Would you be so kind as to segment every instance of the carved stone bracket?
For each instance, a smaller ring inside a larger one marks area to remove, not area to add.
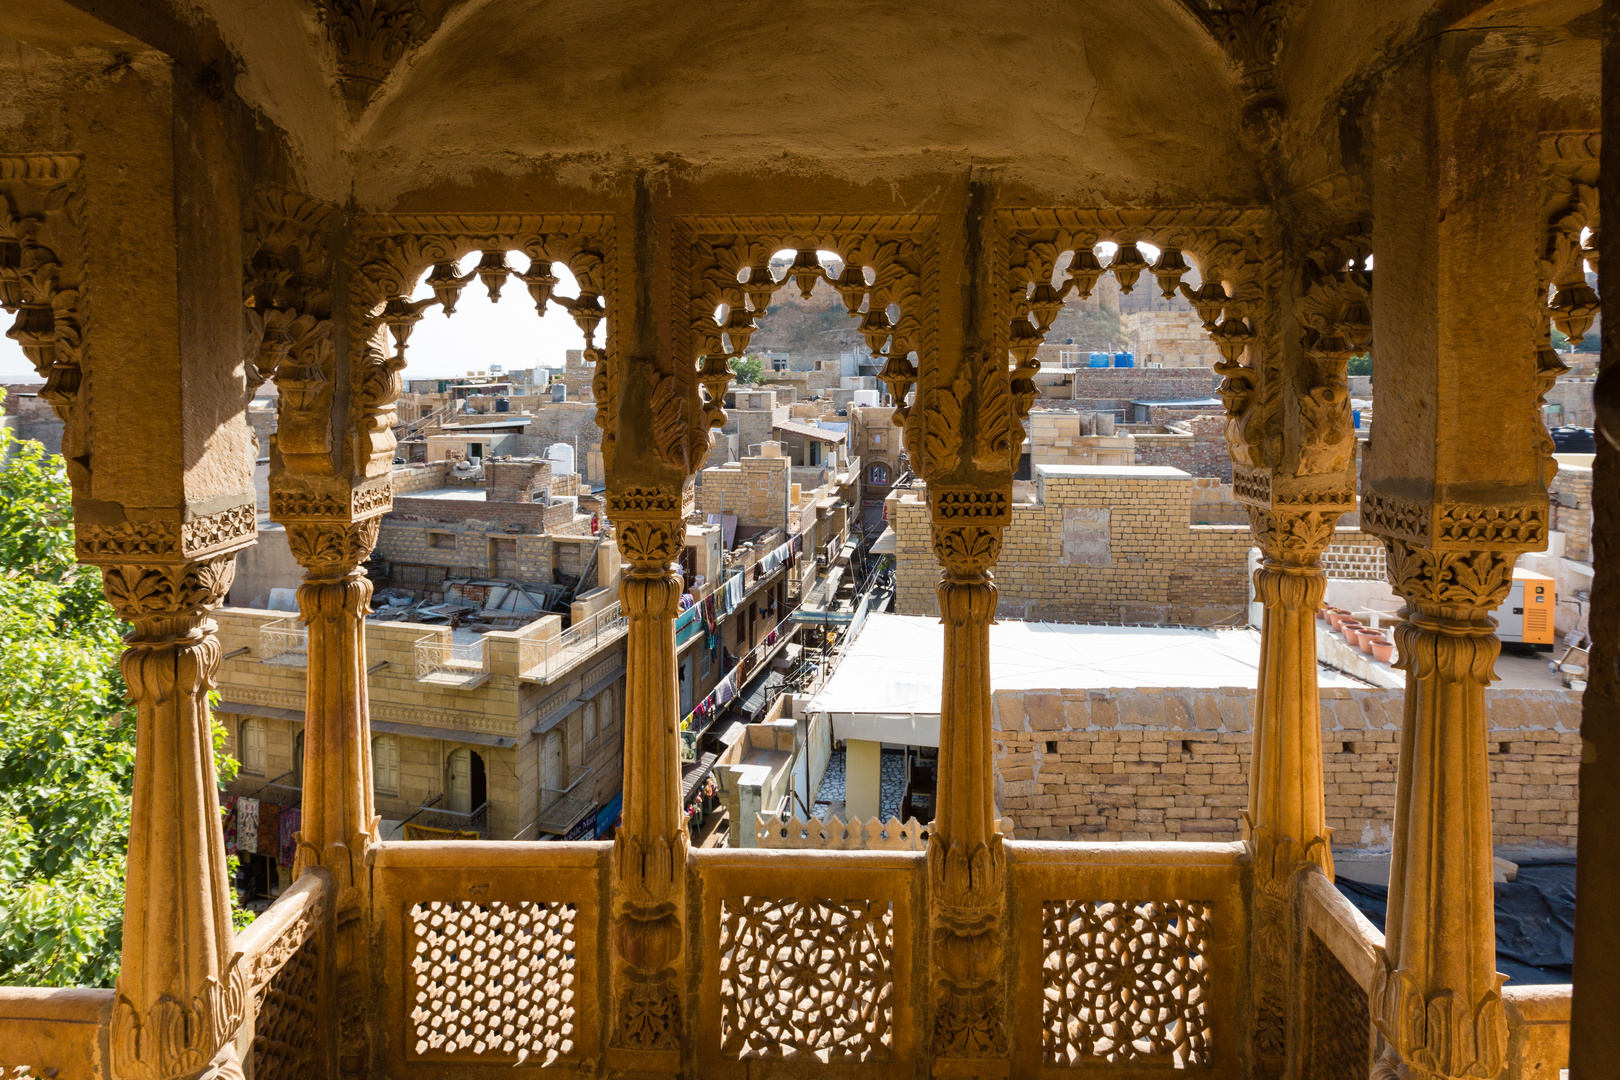
[[[285,188],[267,187],[255,191],[244,208],[244,363],[250,393],[267,379],[275,379],[278,391],[275,471],[304,475],[331,474],[333,444],[331,408],[337,377],[331,306],[331,263],[326,246],[333,215],[331,206]]]
[[[84,249],[84,195],[80,174],[81,160],[76,154],[0,156],[0,307],[16,316],[6,335],[17,342],[45,384],[41,394],[64,423],[62,450],[74,488],[88,491],[90,462],[89,426],[86,413],[90,391],[85,338],[86,279]]]
[[[319,0],[317,12],[337,57],[342,92],[353,108],[362,108],[373,99],[390,73],[409,52],[423,43],[431,31],[421,6],[412,0]]]

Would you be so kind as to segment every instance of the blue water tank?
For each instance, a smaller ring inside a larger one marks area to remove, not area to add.
[[[1353,428],[1357,430],[1361,428],[1361,409],[1352,409]]]
[[[1134,354],[1127,352],[1115,352],[1113,366],[1116,368],[1134,368]]]
[[[1091,352],[1089,355],[1089,361],[1088,366],[1091,368],[1105,368],[1109,367],[1109,354],[1105,352]]]

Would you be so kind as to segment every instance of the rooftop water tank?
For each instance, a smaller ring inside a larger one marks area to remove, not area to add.
[[[1113,359],[1113,366],[1116,368],[1134,368],[1134,354],[1127,352],[1115,352]]]
[[[575,463],[575,452],[573,447],[567,443],[558,442],[550,445],[547,449],[545,455],[546,459],[551,462],[554,475],[568,475],[576,472]]]
[[[1088,367],[1093,368],[1105,368],[1109,367],[1109,354],[1105,352],[1091,352],[1089,355]]]

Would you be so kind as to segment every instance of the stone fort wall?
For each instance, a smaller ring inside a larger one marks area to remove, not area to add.
[[[1022,838],[1110,841],[1162,840],[1233,841],[1241,838],[1241,813],[1247,805],[1254,691],[1247,688],[997,691],[992,697],[998,806]],[[1486,690],[1494,844],[1509,847],[1573,847],[1576,842],[1580,696],[1571,690]],[[1320,691],[1326,812],[1335,849],[1389,847],[1404,696],[1401,690],[1326,688]]]

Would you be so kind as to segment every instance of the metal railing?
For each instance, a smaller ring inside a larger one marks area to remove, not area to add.
[[[627,632],[628,620],[623,614],[621,604],[615,601],[611,606],[563,631],[546,637],[521,639],[519,643],[519,677],[546,682],[592,655]]]
[[[415,649],[416,679],[421,680],[436,676],[455,676],[474,677],[486,673],[488,659],[484,640],[459,644],[435,635],[429,635],[417,640]]]
[[[584,767],[577,770],[569,770],[574,774],[565,788],[559,789],[541,786],[542,807],[537,822],[537,828],[542,832],[563,835],[595,807],[593,790],[584,784],[594,771],[593,767]]]
[[[468,812],[459,812],[448,808],[445,795],[439,794],[420,805],[416,811],[402,823],[401,832],[409,839],[411,834],[404,832],[404,826],[411,825],[437,830],[459,832],[475,832],[482,838],[488,838],[488,800]]]
[[[259,631],[260,661],[294,666],[307,666],[308,648],[308,631],[295,616],[273,620],[260,626]]]

